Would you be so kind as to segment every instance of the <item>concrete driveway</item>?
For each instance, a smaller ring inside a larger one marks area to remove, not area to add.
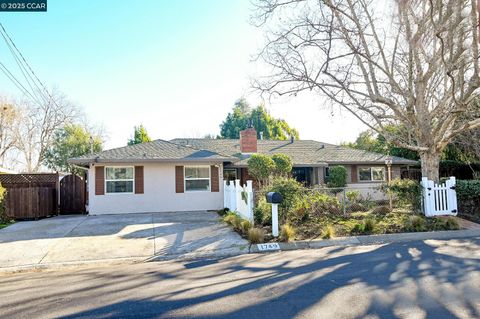
[[[228,255],[247,252],[247,242],[226,226],[218,221],[219,217],[216,213],[203,211],[199,212],[185,212],[142,214],[105,215],[95,216],[61,216],[35,221],[19,222],[0,231],[0,268],[43,264],[93,261],[97,260],[135,258],[158,259],[165,259],[179,257],[195,257],[205,255]]]

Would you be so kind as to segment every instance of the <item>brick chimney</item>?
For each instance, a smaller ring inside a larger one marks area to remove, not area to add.
[[[251,127],[244,130],[240,132],[240,147],[241,153],[256,153],[257,151],[257,133],[255,129],[256,128]]]

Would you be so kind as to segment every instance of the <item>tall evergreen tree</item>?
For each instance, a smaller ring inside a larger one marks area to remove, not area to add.
[[[152,141],[148,134],[144,126],[142,124],[138,126],[135,126],[134,129],[134,133],[133,138],[129,139],[127,145],[131,145],[143,143]]]
[[[240,132],[248,127],[250,122],[257,131],[258,139],[262,133],[264,139],[277,140],[284,140],[288,139],[292,136],[296,139],[300,138],[297,130],[290,127],[288,123],[285,120],[272,117],[263,105],[260,105],[252,109],[245,99],[239,99],[235,104],[231,113],[230,112],[220,126],[220,138],[238,139],[240,135]]]

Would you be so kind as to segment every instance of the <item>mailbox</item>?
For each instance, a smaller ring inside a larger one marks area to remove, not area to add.
[[[276,192],[270,192],[266,194],[266,200],[268,203],[277,204],[281,203],[283,199],[282,195],[280,193]]]

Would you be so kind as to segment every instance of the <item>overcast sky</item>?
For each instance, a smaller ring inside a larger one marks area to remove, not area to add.
[[[262,101],[249,87],[250,79],[259,66],[250,60],[262,45],[262,32],[248,23],[252,8],[249,0],[151,1],[86,0],[80,1],[48,0],[48,13],[0,13],[0,20],[42,81],[50,87],[57,87],[84,110],[91,122],[104,127],[107,133],[107,148],[125,145],[133,130],[133,125],[144,124],[152,138],[201,137],[206,134],[218,134],[220,124],[239,97],[244,96],[254,105]],[[283,118],[300,132],[300,138],[335,143],[353,140],[365,127],[349,114],[331,108],[328,102],[316,96],[306,94],[300,97],[281,98],[265,102],[266,106],[274,116]],[[21,74],[3,41],[0,45],[0,59],[20,80]],[[20,92],[0,73],[0,95],[15,96]]]

